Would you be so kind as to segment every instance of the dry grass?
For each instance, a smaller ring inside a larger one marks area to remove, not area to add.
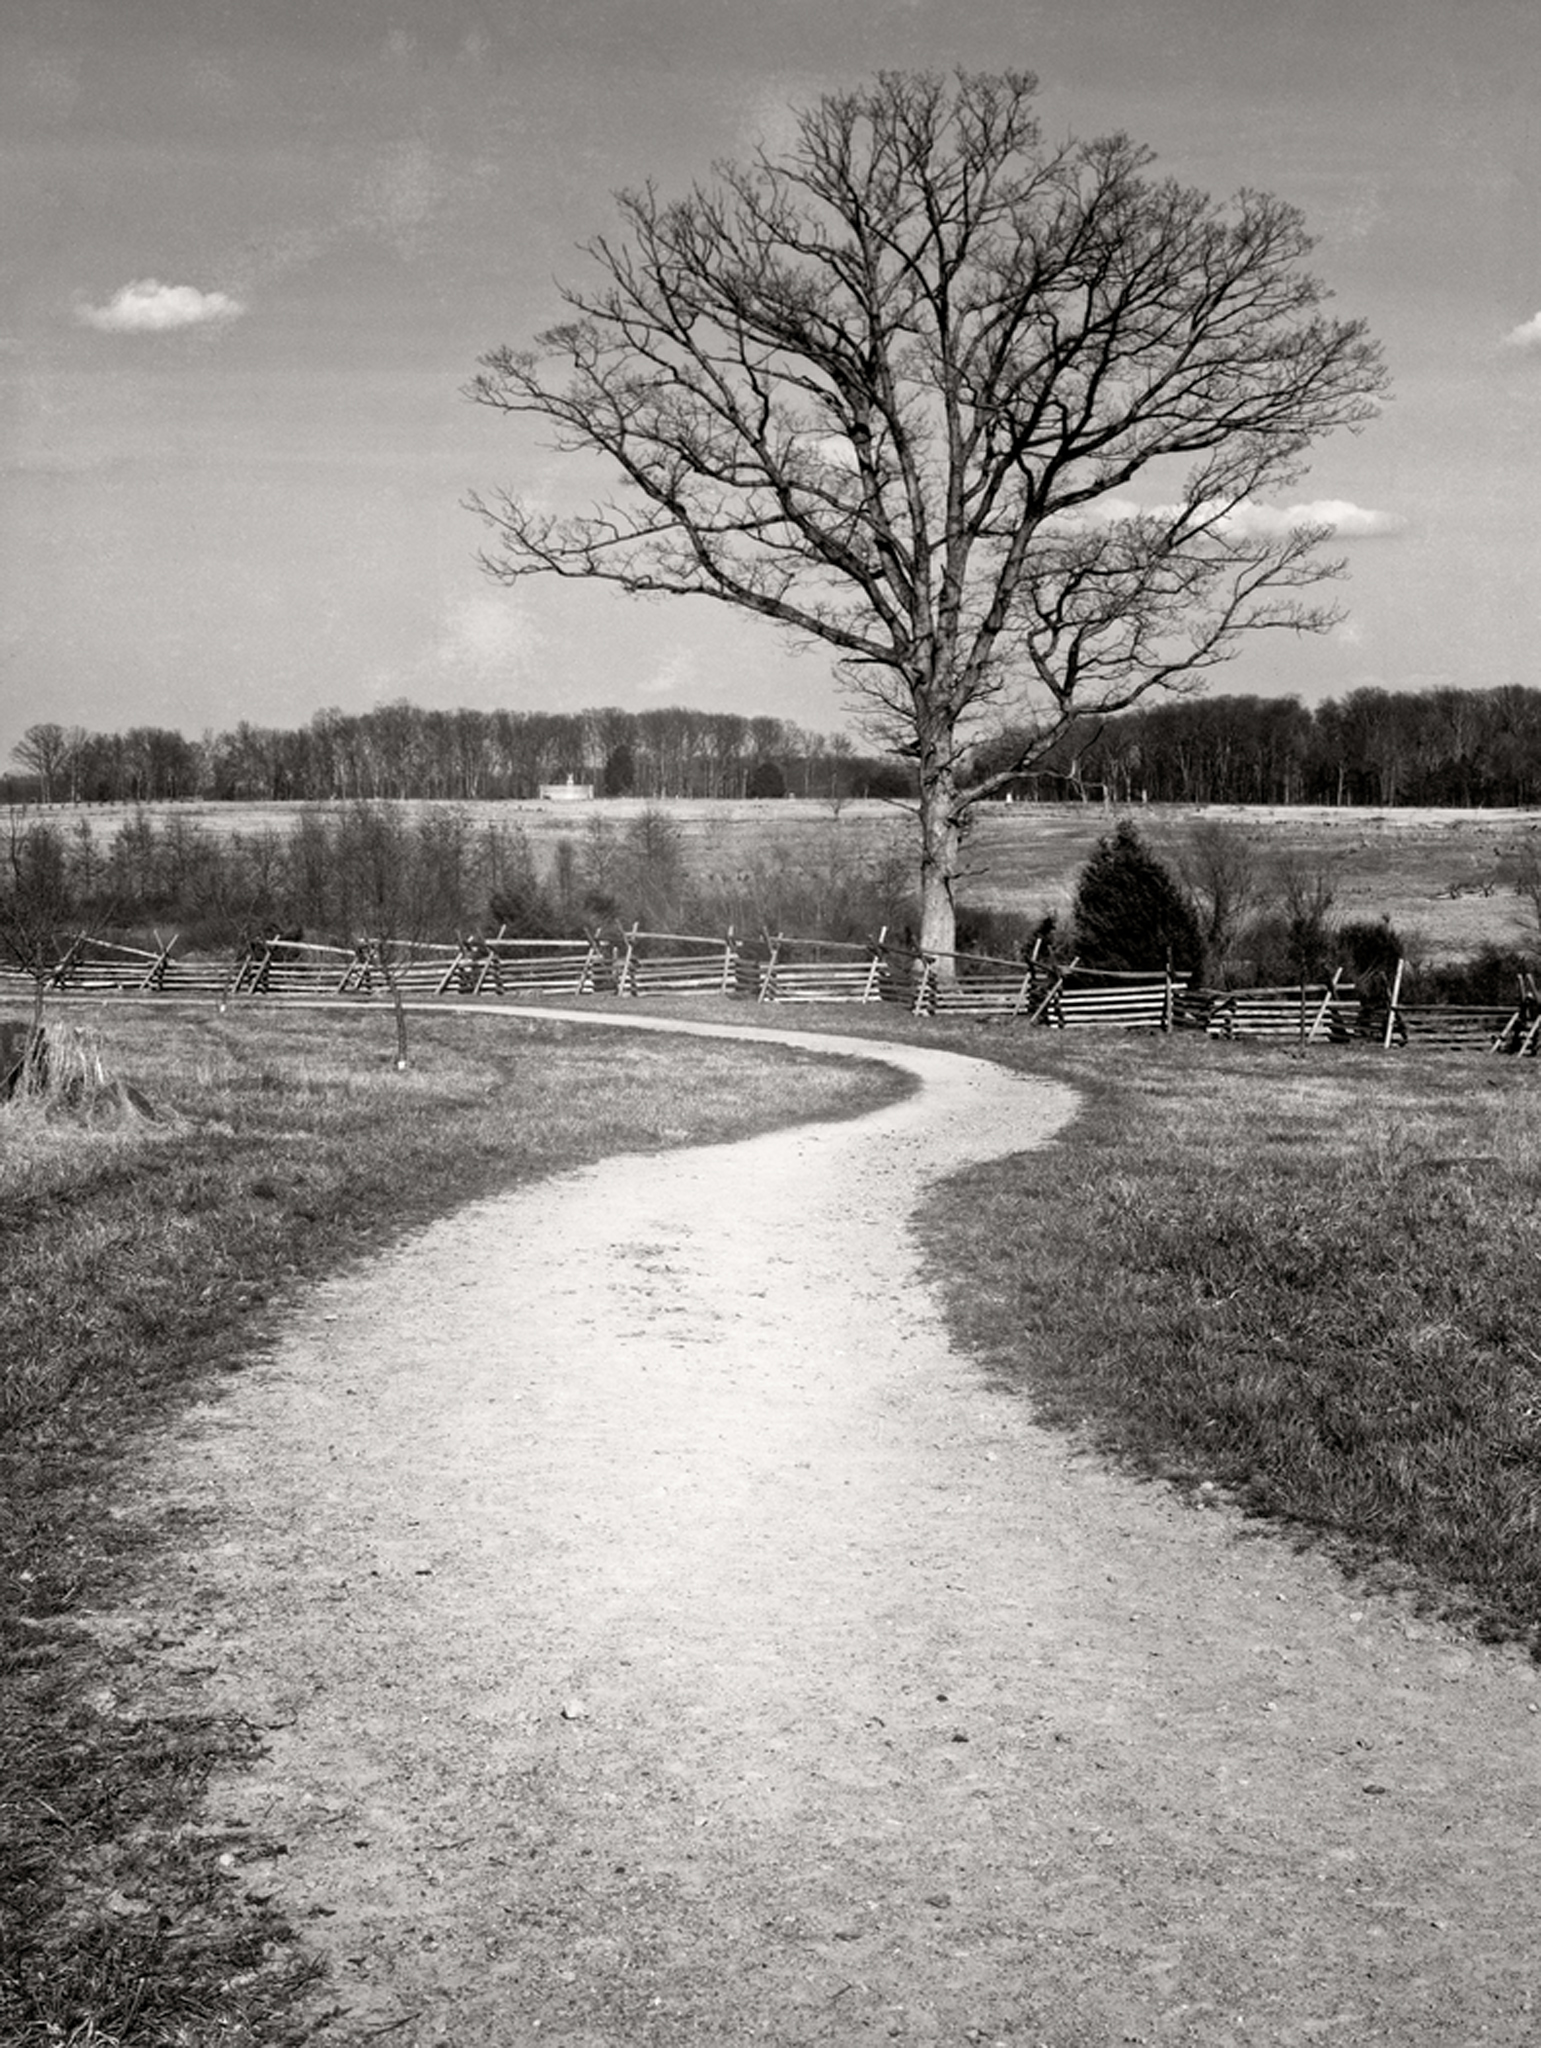
[[[1515,946],[1534,928],[1512,886],[1513,857],[1522,846],[1534,844],[1541,821],[1535,812],[1407,810],[1150,805],[1131,813],[1143,835],[1162,853],[1177,854],[1195,824],[1216,821],[1245,841],[1264,870],[1282,860],[1327,877],[1334,893],[1333,920],[1375,922],[1384,916],[1420,956],[1438,962],[1471,955],[1485,945]],[[1069,919],[1077,874],[1114,818],[1098,806],[1020,806],[986,812],[968,847],[977,876],[966,888],[969,902],[992,908],[1029,909]]]
[[[1073,1430],[1142,1472],[1229,1492],[1245,1508],[1311,1532],[1351,1563],[1399,1573],[1489,1634],[1541,1644],[1541,1099],[1534,1065],[1468,1056],[1399,1058],[1339,1049],[1301,1066],[1279,1052],[1177,1041],[1086,1044],[1047,1055],[1088,1097],[1078,1125],[1049,1153],[987,1166],[939,1189],[925,1215],[932,1265],[961,1338],[1053,1425]]]
[[[474,1196],[615,1152],[723,1139],[808,1116],[848,1113],[894,1093],[890,1075],[756,1048],[535,1027],[484,1017],[413,1022],[414,1067],[397,1075],[388,1015],[243,1012],[240,1017],[118,1007],[96,1044],[74,1041],[78,1008],[59,1025],[53,1087],[0,1113],[0,2040],[8,2044],[221,2044],[268,2048],[294,2039],[293,2003],[305,1974],[281,1920],[230,1883],[217,1861],[225,1840],[198,1825],[198,1791],[217,1762],[250,1753],[255,1737],[242,1723],[179,1710],[156,1670],[81,1625],[90,1612],[124,1602],[153,1562],[133,1513],[135,1443],[188,1396],[247,1364],[293,1291]],[[125,1080],[156,1115],[124,1102]]]

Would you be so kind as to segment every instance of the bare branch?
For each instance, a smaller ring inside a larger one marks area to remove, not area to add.
[[[969,745],[992,721],[1055,739],[1075,715],[1119,709],[1150,691],[1194,688],[1254,630],[1321,631],[1337,614],[1309,594],[1340,566],[1319,556],[1321,530],[1277,531],[1256,509],[1295,480],[1314,442],[1369,420],[1385,381],[1378,351],[1359,323],[1329,318],[1300,215],[1277,199],[1245,191],[1228,206],[1153,175],[1151,155],[1123,136],[1045,145],[1028,76],[934,78],[884,74],[866,89],[826,96],[801,115],[793,149],[727,166],[674,202],[646,187],[620,197],[620,233],[590,244],[591,284],[564,291],[569,316],[527,353],[501,348],[484,357],[468,395],[493,410],[545,420],[561,450],[601,455],[619,481],[614,497],[578,516],[542,508],[514,490],[468,500],[492,533],[484,565],[504,582],[538,574],[605,581],[633,593],[703,596],[754,613],[833,650],[847,686],[920,776],[924,870],[949,903],[959,825],[980,793],[958,779]]]

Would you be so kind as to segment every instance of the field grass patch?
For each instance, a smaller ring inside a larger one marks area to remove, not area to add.
[[[1039,1415],[1149,1474],[1224,1490],[1247,1508],[1322,1538],[1346,1561],[1403,1574],[1491,1635],[1541,1643],[1541,1099],[1528,1069],[1452,1059],[1394,1063],[1346,1051],[1311,1067],[1250,1048],[1230,1060],[1180,1041],[1065,1051],[1054,1068],[1087,1089],[1082,1117],[1053,1148],[969,1171],[934,1193],[923,1218],[931,1265],[958,1333],[1003,1384],[1030,1396]]]

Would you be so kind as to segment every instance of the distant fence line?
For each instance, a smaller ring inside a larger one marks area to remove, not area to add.
[[[1338,970],[1329,981],[1263,989],[1211,991],[1170,973],[1119,973],[1034,957],[1015,961],[973,954],[935,955],[890,942],[884,932],[863,945],[766,934],[755,940],[655,932],[635,926],[624,932],[557,939],[470,935],[450,944],[384,939],[341,948],[278,935],[251,941],[232,959],[177,953],[175,938],[151,951],[81,933],[61,956],[33,971],[0,964],[0,995],[61,996],[150,995],[229,1002],[241,999],[519,998],[706,993],[763,1004],[890,1003],[918,1015],[990,1018],[1050,1029],[1196,1030],[1221,1040],[1268,1039],[1306,1044],[1374,1043],[1385,1048],[1420,1045],[1535,1056],[1541,1051],[1541,992],[1534,977],[1521,976],[1513,1003],[1461,1006],[1403,1002],[1403,963],[1383,998],[1366,997]]]

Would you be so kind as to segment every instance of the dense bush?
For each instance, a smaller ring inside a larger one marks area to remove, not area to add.
[[[1421,1002],[1500,1006],[1516,1002],[1521,976],[1528,970],[1534,973],[1534,960],[1522,952],[1488,943],[1468,960],[1421,968],[1413,979],[1411,993]]]
[[[1109,970],[1161,969],[1170,965],[1176,972],[1197,972],[1203,960],[1204,945],[1192,903],[1166,865],[1151,850],[1127,820],[1100,841],[1078,880],[1074,901],[1075,950],[1083,966]]]

